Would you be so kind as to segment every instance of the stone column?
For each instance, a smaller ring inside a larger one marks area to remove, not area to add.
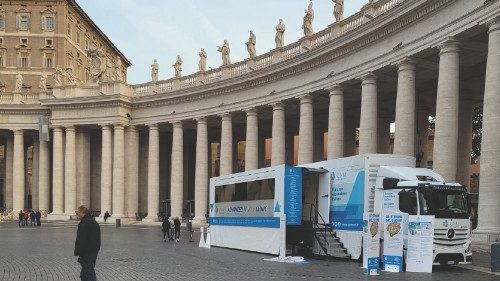
[[[126,129],[126,149],[127,153],[125,155],[126,162],[125,169],[125,177],[126,211],[126,215],[130,218],[135,218],[135,214],[138,212],[139,190],[139,134],[137,128],[134,126],[127,126]]]
[[[157,216],[159,209],[159,133],[157,124],[149,124],[149,136],[148,159],[148,177],[147,181],[148,195],[148,216],[144,219],[147,221],[157,221],[159,216]]]
[[[52,191],[53,195],[53,199],[52,210],[51,214],[56,215],[62,215],[64,211],[64,153],[63,132],[61,127],[54,127],[53,132],[53,170],[52,168],[53,176],[52,175],[53,186]]]
[[[468,100],[461,100],[459,104],[459,122],[460,126],[458,128],[458,146],[457,154],[458,152],[457,175],[457,182],[466,186],[470,191],[470,169],[471,163],[472,141],[472,101]]]
[[[483,114],[483,132],[482,136],[480,176],[479,191],[479,223],[475,233],[482,234],[482,240],[493,241],[500,236],[500,195],[500,186],[498,183],[498,175],[500,175],[500,147],[498,144],[500,137],[500,95],[497,93],[500,88],[500,20],[499,19],[489,24],[489,36],[488,53],[485,80],[485,88]]]
[[[74,215],[77,207],[76,204],[76,200],[77,196],[76,191],[76,145],[75,126],[67,126],[66,129],[66,140],[65,151],[65,165],[64,176],[65,180],[64,184],[65,204],[65,214],[68,216]]]
[[[173,123],[173,138],[172,142],[171,173],[171,215],[174,217],[181,217],[183,208],[183,180],[184,176],[183,171],[184,171],[183,146],[183,125],[181,121],[177,121]]]
[[[359,154],[372,153],[377,153],[377,139],[378,141],[377,128],[378,117],[377,110],[377,84],[376,75],[370,73],[361,78],[362,82],[361,107],[360,120],[359,145]]]
[[[298,165],[303,164],[310,163],[314,162],[313,158],[314,144],[313,133],[314,129],[313,116],[313,98],[309,93],[300,97],[300,113],[299,136],[298,159]]]
[[[102,137],[101,176],[101,212],[100,217],[104,217],[105,211],[112,212],[112,185],[113,159],[112,134],[110,125],[102,125]]]
[[[13,162],[13,209],[16,213],[25,207],[24,201],[25,187],[25,179],[24,146],[24,141],[23,130],[14,130],[14,139]]]
[[[113,184],[112,201],[113,199],[112,208],[112,218],[121,218],[125,216],[125,183],[124,181],[125,177],[124,173],[125,165],[125,158],[124,135],[124,126],[121,124],[114,124],[114,138],[113,161]]]
[[[394,138],[394,154],[403,155],[414,156],[415,140],[415,64],[413,60],[409,58],[407,58],[398,63],[398,83],[396,103],[395,137]]]
[[[330,90],[330,101],[329,110],[328,131],[327,160],[344,157],[344,101],[343,90],[341,86],[337,84],[333,86]]]
[[[39,206],[38,206],[41,211],[49,211],[50,201],[50,166],[49,151],[48,142],[43,140],[39,140],[39,178],[38,182],[39,190]]]
[[[246,136],[245,149],[245,171],[253,170],[258,169],[258,115],[256,110],[257,109],[253,108],[246,111],[247,117]]]
[[[440,52],[439,72],[436,107],[436,116],[434,146],[433,159],[433,167],[436,172],[444,177],[446,181],[456,182],[457,158],[458,130],[459,85],[459,49],[458,42],[454,40],[449,40],[439,46]]]
[[[90,189],[91,169],[91,158],[90,141],[90,137],[88,132],[79,130],[76,134],[76,170],[78,171],[76,175],[77,197],[77,206],[83,205],[91,208],[91,193]]]
[[[196,151],[195,184],[195,215],[194,222],[206,222],[206,218],[208,199],[208,178],[208,134],[207,123],[206,118],[202,117],[202,118],[197,119],[197,130]],[[248,133],[247,135],[247,146],[248,144]]]
[[[282,102],[278,102],[273,104],[272,138],[271,161],[271,166],[273,166],[285,164],[286,159],[285,140],[285,108]]]
[[[14,157],[13,156],[14,148],[13,137],[9,134],[6,138],[6,149],[5,164],[6,162],[5,174],[6,202],[6,208],[9,210],[13,210],[18,213],[20,210],[11,209],[13,208],[13,161]]]
[[[233,147],[232,124],[232,117],[230,113],[222,114],[221,131],[221,136],[220,159],[220,176],[231,174],[233,166]]]
[[[39,156],[40,148],[39,144],[38,137],[34,137],[33,140],[32,171],[32,209],[37,210],[39,210]]]

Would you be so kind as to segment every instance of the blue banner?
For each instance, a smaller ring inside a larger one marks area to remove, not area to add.
[[[280,228],[280,221],[278,217],[209,217],[209,224],[212,225],[237,226],[248,227],[259,227],[276,228]]]
[[[374,274],[378,274],[379,268],[380,268],[379,263],[379,258],[377,257],[371,257],[373,258],[368,258],[367,267],[367,274],[370,275]]]
[[[336,173],[332,171],[330,181],[331,187],[331,205],[330,220],[333,228],[337,230],[362,231],[363,225],[364,201],[364,186],[365,172],[361,171],[357,172],[354,170],[355,174],[351,171],[352,181],[347,180],[336,180]],[[338,181],[341,183],[335,183]]]
[[[286,166],[285,169],[285,178],[284,182],[285,186],[284,193],[284,209],[286,216],[286,225],[301,225],[302,219],[302,168],[298,167],[290,167]]]

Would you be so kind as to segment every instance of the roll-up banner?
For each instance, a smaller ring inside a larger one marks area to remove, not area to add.
[[[422,216],[410,215],[409,218],[408,243],[407,249],[406,270],[409,272],[432,272],[433,254],[434,224],[435,216]]]
[[[363,268],[366,268],[366,275],[378,275],[380,266],[379,267],[380,249],[380,233],[379,229],[380,225],[380,215],[372,213],[364,213],[363,242]]]
[[[395,272],[402,272],[403,252],[403,214],[401,213],[384,210],[383,220],[384,232],[384,236],[383,259],[382,259],[384,271]]]

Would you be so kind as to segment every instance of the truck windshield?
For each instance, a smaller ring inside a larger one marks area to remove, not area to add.
[[[431,189],[431,192],[419,192],[420,214],[425,215],[435,215],[436,218],[469,218],[467,198],[465,192],[460,190],[453,190]]]

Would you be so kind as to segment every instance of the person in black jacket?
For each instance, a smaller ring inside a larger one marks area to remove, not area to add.
[[[168,236],[170,242],[170,230],[171,226],[169,221],[167,217],[166,216],[163,220],[162,226],[163,238],[164,242],[166,242],[166,236]]]
[[[177,242],[179,242],[180,234],[180,229],[181,223],[179,219],[179,217],[175,217],[174,222],[175,238]]]
[[[76,214],[80,220],[77,231],[77,235],[75,243],[74,255],[78,257],[78,261],[82,267],[80,277],[82,281],[92,281],[96,280],[95,265],[97,257],[101,244],[101,239],[100,226],[91,215],[88,209],[83,205],[77,208]]]

